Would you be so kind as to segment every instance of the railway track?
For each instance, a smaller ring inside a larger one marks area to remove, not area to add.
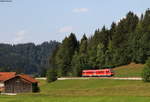
[[[58,78],[58,80],[75,80],[79,79],[82,80],[95,79],[106,79],[119,80],[142,80],[142,78],[140,77],[61,77],[63,78]],[[44,77],[40,77],[42,78],[37,78],[35,79],[42,80],[46,80],[46,78]]]

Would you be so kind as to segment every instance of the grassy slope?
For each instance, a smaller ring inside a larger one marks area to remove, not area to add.
[[[65,80],[57,81],[53,83],[48,84],[44,81],[40,81],[41,92],[40,93],[32,94],[28,94],[13,96],[0,96],[0,102],[85,102],[83,101],[90,102],[148,102],[150,99],[150,83],[144,83],[141,81],[128,81],[130,80],[125,81],[121,80],[97,79],[91,79],[89,80]]]
[[[46,84],[41,87],[42,91],[40,92],[43,94],[47,94],[51,96],[150,96],[150,83],[144,83],[141,81],[131,81],[117,80],[101,79],[97,79],[93,80],[91,79],[89,80],[69,80],[57,81],[53,83],[49,84]]]
[[[53,83],[47,84],[45,81],[41,80],[40,83],[41,92],[34,94],[36,93],[23,94],[15,96],[0,96],[0,102],[85,102],[83,101],[90,102],[148,102],[150,99],[150,83],[144,83],[141,81],[131,81],[127,80],[125,81],[121,80],[97,79],[92,79],[88,80],[63,80],[57,81]],[[114,69],[116,75],[114,76],[119,77],[140,77],[143,66],[142,64],[137,64],[131,63],[131,64],[115,68]]]
[[[132,64],[122,66],[115,68],[114,67],[114,71],[116,75],[114,76],[119,77],[141,77],[141,73],[144,66],[143,64],[139,64],[131,63]]]

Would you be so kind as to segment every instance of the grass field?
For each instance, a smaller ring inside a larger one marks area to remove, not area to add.
[[[118,77],[141,77],[141,73],[144,66],[143,64],[139,64],[131,63],[132,64],[122,66],[115,68],[114,67],[115,76]]]
[[[60,80],[49,84],[44,81],[41,80],[40,83],[41,92],[39,93],[34,93],[22,94],[15,96],[9,96],[1,95],[0,98],[0,102],[85,102],[83,101],[90,102],[149,102],[150,98],[150,83],[144,83],[141,81],[118,80],[102,79],[90,79],[88,80]]]
[[[140,97],[134,96],[136,97],[124,96],[119,97],[113,96],[100,96],[98,97],[99,96],[89,97],[56,97],[42,96],[36,97],[38,96],[26,96],[22,97],[24,96],[20,97],[19,96],[17,97],[8,97],[10,98],[3,96],[1,96],[0,101],[3,102],[149,102],[150,98],[148,97]]]

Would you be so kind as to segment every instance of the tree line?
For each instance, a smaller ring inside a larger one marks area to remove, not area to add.
[[[117,66],[129,64],[131,62],[139,63],[143,63],[147,60],[150,55],[150,11],[148,8],[143,15],[142,13],[140,18],[135,13],[131,12],[131,11],[127,13],[126,17],[125,17],[118,22],[117,23],[113,22],[110,28],[108,28],[104,26],[100,29],[96,29],[93,35],[93,36],[87,38],[85,33],[83,36],[81,40],[79,42],[76,38],[76,35],[72,32],[69,36],[65,37],[61,44],[54,50],[53,54],[50,59],[50,63],[51,65],[50,69],[54,69],[56,72],[58,77],[65,76],[81,76],[81,73],[83,69],[99,69],[109,67],[111,68]]]
[[[49,61],[49,57],[51,56],[53,51],[59,44],[59,43],[55,41],[52,41],[48,42],[43,42],[42,44],[36,45],[34,43],[18,44],[13,45],[9,44],[0,44],[0,71],[5,71],[7,72],[14,71],[18,73],[22,73],[31,74],[37,76],[45,76],[46,71],[48,67],[50,67]]]

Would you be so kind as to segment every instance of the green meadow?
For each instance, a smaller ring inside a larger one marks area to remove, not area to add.
[[[114,68],[115,76],[116,77],[141,77],[141,74],[144,67],[144,64],[138,64],[132,63],[127,65],[121,66]]]
[[[35,93],[19,94],[15,96],[11,96],[1,95],[0,98],[0,102],[85,102],[83,101],[90,102],[149,102],[150,98],[150,83],[145,83],[141,81],[120,80],[100,79],[91,79],[87,80],[59,80],[55,82],[47,84],[44,80],[39,80],[39,84],[41,91],[40,93]]]

